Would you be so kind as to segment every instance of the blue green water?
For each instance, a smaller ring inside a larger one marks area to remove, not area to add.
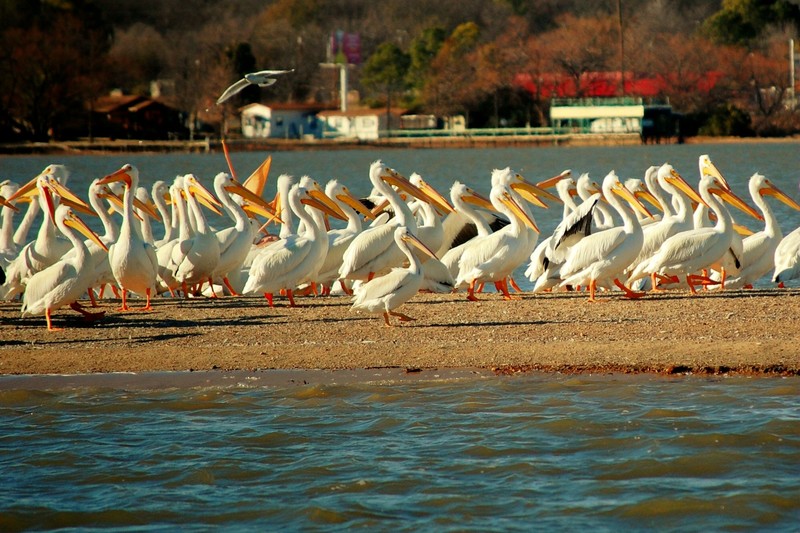
[[[109,527],[117,529],[205,530],[222,526],[227,530],[422,530],[427,531],[598,530],[797,530],[800,517],[800,378],[668,378],[648,376],[568,376],[535,374],[516,377],[482,377],[346,383],[261,385],[243,382],[197,387],[72,387],[33,391],[17,378],[0,379],[0,530]]]

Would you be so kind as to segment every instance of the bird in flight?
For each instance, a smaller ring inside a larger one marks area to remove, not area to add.
[[[246,87],[250,85],[257,85],[261,87],[266,87],[274,84],[277,80],[276,76],[292,72],[294,69],[288,70],[266,70],[245,74],[243,78],[239,80],[227,88],[218,99],[215,103],[218,105],[226,101],[241,91]]]

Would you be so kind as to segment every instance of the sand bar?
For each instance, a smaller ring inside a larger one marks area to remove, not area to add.
[[[298,298],[299,308],[289,308],[281,297],[271,309],[263,298],[243,297],[212,299],[156,299],[153,312],[118,312],[115,299],[100,302],[107,315],[95,323],[84,322],[80,315],[65,307],[54,315],[54,325],[66,329],[49,333],[43,317],[20,318],[19,303],[0,303],[0,374],[77,374],[124,372],[308,370],[340,370],[390,368],[414,371],[420,369],[485,369],[500,373],[523,371],[665,373],[800,375],[800,290],[760,289],[704,293],[693,297],[682,291],[650,295],[638,300],[627,300],[616,294],[602,294],[597,303],[588,303],[584,294],[564,293],[542,295],[522,294],[519,300],[506,301],[494,293],[484,294],[482,302],[466,302],[464,294],[419,294],[400,309],[417,320],[386,329],[381,317],[351,312],[347,297]]]

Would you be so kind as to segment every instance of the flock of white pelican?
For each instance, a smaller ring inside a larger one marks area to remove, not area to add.
[[[45,315],[48,329],[53,330],[52,313],[66,305],[92,320],[101,317],[97,300],[110,294],[121,301],[120,311],[129,311],[129,292],[146,301],[141,310],[150,310],[152,297],[211,297],[262,294],[272,307],[275,295],[284,296],[294,308],[296,296],[324,296],[336,291],[352,295],[352,309],[381,314],[388,327],[392,316],[402,321],[413,320],[396,309],[420,291],[447,292],[465,291],[467,300],[475,300],[488,282],[506,299],[518,298],[513,272],[523,266],[534,291],[586,290],[591,302],[599,291],[609,291],[627,298],[641,298],[647,291],[746,288],[772,271],[772,282],[780,285],[800,275],[800,227],[784,237],[766,197],[771,195],[797,211],[800,205],[759,173],[749,179],[749,194],[758,210],[736,195],[708,155],[701,155],[696,189],[669,164],[649,167],[641,179],[622,180],[611,170],[598,185],[585,174],[574,180],[569,170],[535,185],[509,168],[493,170],[487,197],[457,181],[452,184],[449,201],[416,173],[407,178],[377,160],[369,167],[370,197],[358,198],[336,179],[322,187],[307,175],[297,179],[285,174],[277,178],[277,196],[268,202],[263,195],[270,159],[242,183],[233,172],[216,174],[211,192],[194,174],[180,175],[169,184],[158,180],[149,191],[139,185],[139,171],[131,164],[92,182],[85,201],[68,187],[69,170],[53,163],[25,185],[0,182],[0,299],[22,301],[22,315]],[[549,203],[563,203],[563,218],[551,235],[541,238],[533,212]],[[764,223],[762,231],[754,232],[735,222],[730,206]],[[83,221],[88,216],[98,216],[104,230],[98,235]],[[225,227],[216,227],[206,218],[206,209],[226,219]],[[27,235],[40,217],[38,234],[30,242]],[[18,223],[13,219],[28,204]]]

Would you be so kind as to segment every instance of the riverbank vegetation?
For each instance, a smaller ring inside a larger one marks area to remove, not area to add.
[[[4,0],[0,6],[0,141],[59,140],[91,136],[92,104],[115,88],[126,94],[148,94],[181,112],[187,124],[217,134],[244,104],[255,101],[339,104],[339,68],[322,68],[321,63],[350,58],[349,83],[366,105],[400,108],[435,116],[465,115],[468,127],[546,126],[551,97],[638,96],[668,100],[682,117],[682,135],[782,136],[800,131],[800,118],[790,85],[790,39],[796,39],[800,25],[800,4],[789,0],[712,0],[663,2],[656,0],[555,1],[486,0],[386,0],[379,2],[364,0],[184,0],[175,3],[156,0]],[[265,90],[252,86],[223,106],[214,106],[217,95],[245,72],[289,67],[296,71]]]

